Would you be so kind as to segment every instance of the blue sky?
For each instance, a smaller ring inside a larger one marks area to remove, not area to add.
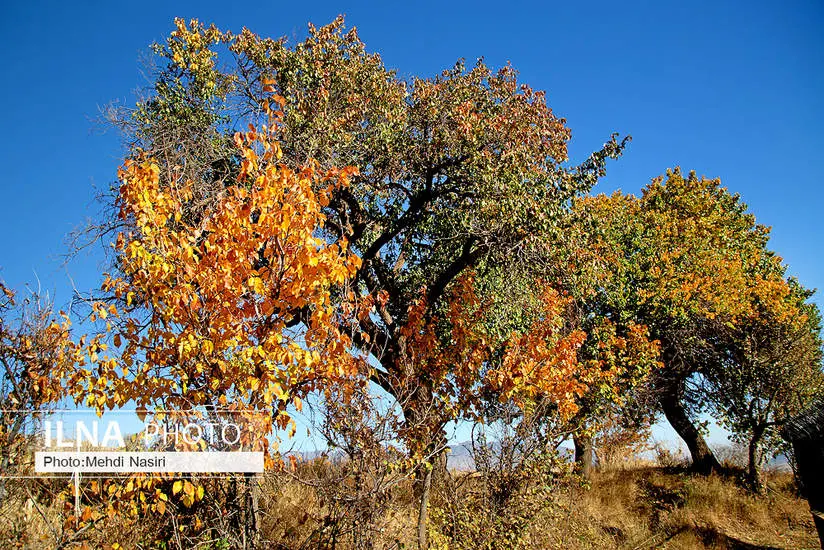
[[[4,2],[0,8],[0,64],[3,76],[0,99],[5,106],[0,135],[1,182],[4,199],[0,204],[0,276],[12,289],[39,282],[61,305],[71,298],[71,284],[82,290],[97,285],[102,255],[93,253],[62,267],[66,234],[96,214],[94,186],[104,189],[114,178],[122,156],[117,134],[94,123],[99,107],[113,100],[132,105],[136,88],[145,84],[139,60],[152,41],[160,41],[173,29],[173,17],[195,17],[233,31],[245,26],[262,35],[303,38],[308,21],[323,25],[343,12],[370,49],[403,76],[431,76],[463,57],[470,62],[483,55],[493,67],[511,61],[527,84],[547,91],[550,106],[567,120],[573,136],[570,148],[572,160],[581,160],[616,131],[634,136],[632,144],[595,191],[637,191],[653,177],[676,165],[721,179],[730,190],[740,193],[760,222],[774,227],[771,244],[805,286],[824,289],[824,249],[820,211],[824,203],[824,134],[824,5],[819,2],[611,2],[522,4],[517,2],[430,3],[218,2]]]

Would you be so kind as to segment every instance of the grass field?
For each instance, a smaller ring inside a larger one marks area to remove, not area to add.
[[[505,513],[493,514],[483,506],[484,480],[476,474],[453,472],[447,482],[442,481],[433,492],[429,537],[433,548],[478,549],[484,548],[659,549],[815,549],[820,548],[806,501],[798,496],[790,472],[771,472],[766,476],[767,490],[760,496],[743,489],[733,476],[696,476],[683,469],[640,462],[595,472],[589,483],[583,483],[571,476],[561,479],[544,491],[528,491],[508,504]],[[291,477],[268,475],[259,483],[260,532],[264,548],[381,548],[386,549],[415,548],[415,523],[417,511],[410,486],[401,484],[366,508],[363,500],[346,502]],[[65,533],[61,524],[69,507],[65,499],[49,499],[47,490],[27,497],[13,497],[0,507],[0,548],[54,548],[59,537],[65,548],[232,548],[201,510],[192,517],[174,519],[171,513],[131,520],[119,516],[95,522],[80,533]]]

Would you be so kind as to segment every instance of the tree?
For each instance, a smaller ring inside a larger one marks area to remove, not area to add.
[[[576,322],[585,329],[588,338],[579,350],[579,360],[585,363],[600,365],[602,370],[609,370],[613,375],[587,381],[587,390],[578,397],[578,410],[571,424],[576,463],[584,477],[589,478],[597,455],[592,439],[605,430],[614,430],[617,422],[628,432],[635,431],[640,434],[651,422],[651,408],[647,398],[647,387],[650,377],[661,368],[659,342],[651,339],[646,326],[630,321],[618,324],[602,311],[592,310],[593,302],[578,301]]]
[[[237,35],[178,20],[170,38],[155,50],[165,61],[150,96],[132,112],[114,116],[124,133],[132,158],[124,170],[114,215],[102,229],[119,233],[113,272],[104,285],[114,310],[95,305],[97,317],[120,315],[115,337],[124,347],[120,358],[105,358],[94,384],[88,368],[72,379],[76,394],[100,406],[116,406],[131,399],[200,404],[242,402],[247,406],[276,406],[278,424],[288,423],[287,407],[315,389],[369,380],[402,403],[407,445],[423,464],[419,472],[431,472],[430,457],[444,444],[443,422],[468,414],[484,387],[496,398],[526,403],[540,393],[569,415],[587,377],[574,378],[581,332],[565,327],[559,316],[562,298],[527,271],[529,242],[544,240],[573,195],[587,191],[604,172],[605,159],[619,155],[625,145],[613,139],[578,168],[565,168],[568,130],[546,105],[544,94],[519,83],[511,66],[492,72],[481,60],[469,70],[461,61],[435,78],[402,81],[338,19],[291,48],[282,40],[262,39],[245,30]],[[517,272],[524,285],[516,303],[533,303],[529,314],[510,320],[495,310],[502,303],[486,299],[483,289]],[[229,53],[234,65],[220,69],[216,57]],[[126,366],[129,374],[115,377],[115,367]],[[423,494],[428,475],[421,475],[418,487]],[[422,493],[421,518],[425,521],[426,499]]]
[[[40,418],[41,409],[46,408],[59,391],[59,385],[48,375],[53,368],[60,368],[72,364],[76,357],[76,347],[70,337],[70,324],[65,314],[56,315],[50,303],[35,293],[18,302],[13,291],[0,281],[0,468],[4,473],[16,471],[21,467],[29,442],[26,436],[31,434]],[[5,479],[0,481],[0,501],[5,500]]]
[[[719,364],[731,343],[718,339],[732,326],[743,326],[765,303],[779,313],[790,290],[783,277],[784,269],[779,258],[767,249],[768,229],[757,224],[737,195],[730,194],[718,181],[698,177],[692,172],[686,177],[676,168],[644,188],[641,198],[619,193],[584,198],[574,202],[572,216],[564,231],[567,244],[559,247],[559,265],[567,266],[587,308],[620,323],[631,321],[647,326],[652,337],[660,342],[663,366],[650,381],[661,411],[689,448],[696,469],[707,473],[719,466],[693,419],[701,406],[701,391],[694,383],[694,377]]]
[[[824,391],[824,374],[822,370],[821,316],[816,305],[805,301],[813,294],[790,279],[791,294],[787,298],[786,311],[779,313],[765,311],[737,327],[735,333],[729,336],[734,342],[720,367],[705,371],[706,395],[721,421],[748,449],[748,482],[755,491],[764,490],[759,470],[768,455],[780,452],[781,444],[780,430],[789,420],[809,407]]]
[[[270,140],[278,120],[273,116],[271,125],[259,132],[252,130],[236,136],[236,145],[243,160],[237,184],[227,187],[211,207],[195,217],[185,207],[194,200],[191,181],[178,179],[160,187],[158,165],[147,159],[127,162],[119,174],[122,182],[118,194],[118,216],[131,230],[119,233],[114,244],[119,275],[106,275],[103,287],[111,302],[93,301],[92,320],[106,320],[106,330],[86,344],[89,366],[63,373],[71,393],[91,406],[110,409],[132,401],[139,407],[161,404],[169,409],[240,404],[251,409],[275,406],[275,420],[282,429],[290,422],[285,407],[291,403],[299,408],[301,397],[328,384],[353,379],[359,370],[358,358],[347,351],[352,342],[343,331],[352,318],[341,308],[332,307],[332,286],[340,290],[361,263],[348,249],[347,241],[328,242],[315,236],[325,221],[320,209],[337,187],[346,186],[351,170],[320,172],[310,165],[297,172],[277,164],[277,142]],[[108,335],[119,354],[106,356]],[[303,331],[289,330],[302,322]]]

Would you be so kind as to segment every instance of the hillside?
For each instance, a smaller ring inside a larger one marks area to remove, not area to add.
[[[647,465],[596,472],[589,486],[571,477],[556,480],[548,493],[532,492],[541,501],[524,497],[511,501],[506,512],[491,518],[487,509],[476,506],[485,494],[482,479],[476,474],[453,472],[450,481],[441,482],[433,493],[430,530],[432,548],[468,549],[547,548],[644,550],[649,549],[815,549],[820,548],[806,501],[796,496],[792,476],[785,472],[771,472],[767,477],[768,488],[764,495],[754,496],[729,477],[702,477],[678,469]],[[334,495],[291,478],[269,475],[262,479],[260,489],[261,535],[266,548],[291,549],[330,548],[414,549],[416,509],[410,488],[401,484],[391,491],[392,502],[337,501]],[[101,522],[65,540],[64,548],[228,548],[213,519],[201,524],[197,513],[173,527],[159,517],[145,517],[136,522]],[[29,499],[11,500],[0,506],[0,548],[50,548],[58,525],[45,525],[44,517],[58,522],[61,498],[47,504],[41,491],[38,505]],[[369,529],[358,528],[358,514],[374,512]],[[174,532],[182,533],[186,532],[169,545]]]
[[[596,473],[590,490],[573,490],[559,503],[561,512],[551,513],[546,534],[547,547],[645,549],[659,548],[676,549],[796,549],[820,547],[806,501],[796,496],[791,474],[775,472],[769,476],[767,492],[762,496],[754,496],[743,489],[732,479],[714,476],[706,477],[654,467],[640,468]]]

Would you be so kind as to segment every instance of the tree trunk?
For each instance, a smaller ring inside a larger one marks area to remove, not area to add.
[[[230,477],[227,495],[227,506],[230,516],[228,524],[229,534],[235,547],[245,550],[251,550],[258,546],[259,530],[259,507],[254,487],[255,479],[252,474],[237,474]]]
[[[715,471],[720,471],[721,467],[707,443],[698,429],[690,418],[681,401],[681,390],[678,386],[665,388],[659,402],[669,423],[687,445],[692,459],[692,467],[697,472],[707,475]]]
[[[592,445],[592,437],[587,434],[575,434],[573,437],[576,467],[583,477],[588,480],[592,478],[594,451]]]
[[[417,528],[418,545],[421,550],[428,549],[427,531],[428,527],[428,511],[433,479],[439,480],[444,476],[446,467],[446,456],[445,452],[447,445],[446,433],[443,428],[444,420],[439,417],[439,409],[434,403],[432,391],[428,385],[422,384],[416,388],[416,391],[403,410],[405,425],[418,431],[425,439],[428,434],[428,441],[424,440],[419,442],[425,444],[425,450],[421,461],[417,467],[415,479],[413,485],[413,493],[419,504]]]
[[[760,443],[765,430],[763,426],[757,426],[754,430],[749,443],[748,454],[748,483],[753,491],[759,493],[763,492],[764,487],[762,481],[760,473],[760,464],[761,460],[760,451]]]
[[[245,529],[245,535],[247,542],[248,548],[258,548],[259,544],[259,529],[260,525],[259,494],[257,480],[254,474],[244,474],[245,480],[245,490],[247,499]]]
[[[418,546],[420,550],[426,550],[428,547],[427,527],[428,529],[428,509],[430,497],[432,480],[432,475],[434,467],[428,465],[421,481],[422,484],[419,505],[419,510],[417,528]]]
[[[418,525],[417,523],[418,545],[421,550],[428,548],[427,530],[428,526],[428,511],[433,481],[441,481],[446,474],[447,457],[445,452],[446,446],[446,436],[441,429],[429,446],[427,460],[419,466],[418,472],[414,484],[414,493],[419,502]]]

